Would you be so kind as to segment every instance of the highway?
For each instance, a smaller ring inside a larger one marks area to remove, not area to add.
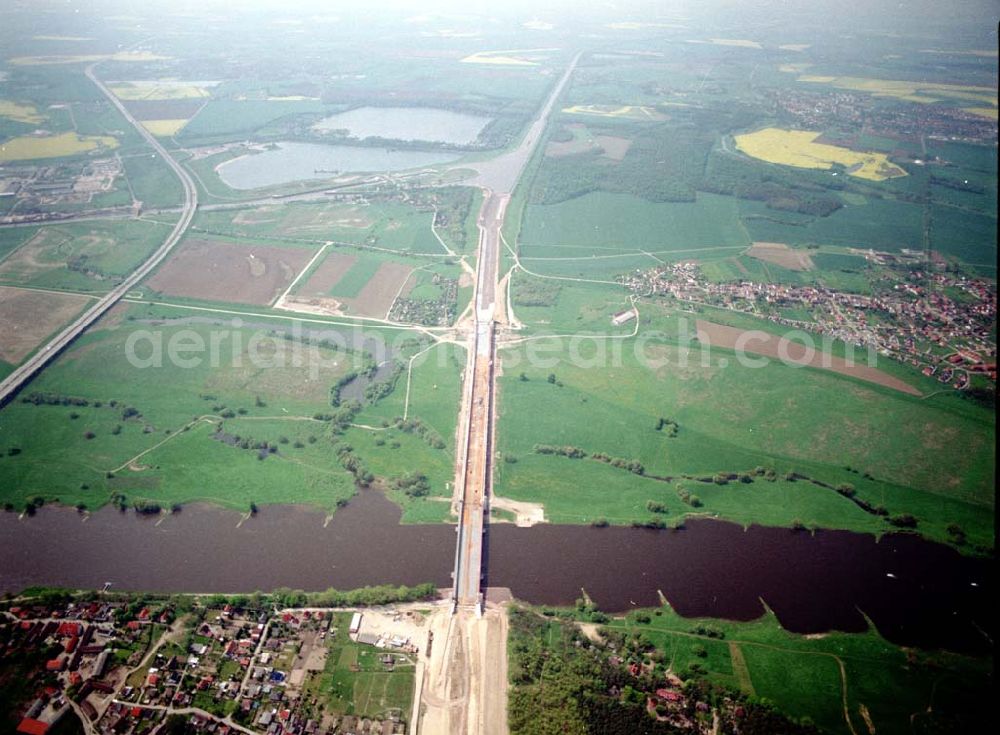
[[[549,116],[579,59],[579,53],[572,61],[518,145],[494,159],[473,165],[479,171],[471,183],[485,192],[478,220],[479,234],[472,328],[467,334],[469,346],[459,420],[459,443],[456,460],[454,509],[458,516],[450,615],[435,622],[439,634],[428,664],[422,671],[414,730],[421,735],[500,735],[507,732],[507,618],[503,607],[486,604],[486,592],[482,583],[485,537],[491,496],[495,409],[495,382],[497,323],[496,318],[501,245],[500,234],[510,197],[542,137]]]
[[[191,222],[198,205],[196,186],[187,172],[171,157],[163,146],[128,112],[124,106],[94,74],[94,64],[86,69],[86,75],[101,91],[156,152],[171,168],[181,181],[184,191],[185,199],[180,218],[164,242],[151,256],[120,284],[88,308],[85,312],[4,379],[0,384],[0,406],[4,405],[52,359],[95,322],[142,280],[165,258],[184,234]]]
[[[456,476],[460,479],[456,490],[459,519],[453,580],[453,600],[456,608],[474,608],[481,614],[483,605],[481,585],[484,536],[491,492],[494,406],[494,388],[496,292],[499,274],[500,234],[510,196],[541,139],[549,116],[580,57],[578,53],[570,63],[521,141],[514,149],[482,165],[475,181],[485,193],[478,220],[479,238],[472,348],[467,363],[460,424],[463,428]]]

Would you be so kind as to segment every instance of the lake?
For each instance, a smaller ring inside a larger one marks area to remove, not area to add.
[[[658,590],[681,615],[750,620],[771,609],[785,628],[800,633],[865,630],[867,615],[885,637],[899,644],[982,652],[991,649],[984,636],[996,632],[990,603],[994,589],[993,561],[963,557],[949,547],[901,533],[882,537],[841,531],[797,532],[781,528],[749,527],[708,519],[690,520],[682,531],[549,525],[521,528],[508,524],[491,524],[486,538],[487,585],[509,588],[517,598],[538,604],[572,605],[584,588],[603,611],[614,612],[659,604]],[[288,587],[308,590],[345,589],[380,583],[450,586],[455,540],[454,525],[399,525],[400,510],[376,490],[362,491],[326,525],[324,512],[297,506],[266,507],[239,527],[240,513],[207,506],[190,506],[159,521],[106,507],[85,519],[73,509],[45,506],[31,519],[0,511],[0,591],[15,591],[29,585],[99,588],[109,580],[115,589],[234,593]]]
[[[421,107],[361,107],[324,118],[312,128],[321,132],[346,130],[350,137],[361,139],[372,137],[410,141],[422,141],[461,145],[473,144],[481,132],[491,120],[487,117],[456,112],[444,109]]]
[[[275,147],[262,152],[244,155],[220,164],[216,170],[223,182],[233,189],[245,190],[284,184],[300,181],[332,178],[335,174],[361,172],[384,172],[399,171],[448,162],[456,160],[461,154],[439,151],[394,150],[389,148],[292,142],[279,142]]]

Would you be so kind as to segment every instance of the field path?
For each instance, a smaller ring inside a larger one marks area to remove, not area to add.
[[[729,648],[733,669],[742,690],[751,696],[755,696],[755,690],[751,678],[749,669],[738,642],[730,641]]]

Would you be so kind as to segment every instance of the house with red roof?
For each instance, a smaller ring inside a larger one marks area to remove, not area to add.
[[[16,731],[25,735],[44,735],[49,726],[48,723],[43,722],[36,719],[28,718],[24,718],[18,726]]]

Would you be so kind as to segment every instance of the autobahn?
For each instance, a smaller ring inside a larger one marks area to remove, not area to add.
[[[162,245],[141,265],[107,294],[94,303],[81,315],[11,373],[0,384],[0,406],[4,405],[50,361],[84,332],[153,270],[168,254],[184,234],[191,222],[198,205],[197,190],[191,177],[169,154],[156,138],[137,121],[94,73],[95,64],[84,70],[87,76],[111,102],[121,114],[170,167],[182,182],[185,199],[180,218]]]
[[[455,608],[473,608],[482,613],[483,597],[481,588],[484,537],[489,509],[492,475],[494,402],[494,369],[496,361],[496,292],[498,279],[501,231],[511,194],[542,137],[549,116],[579,60],[577,54],[552,90],[537,118],[532,122],[520,143],[507,153],[485,164],[475,180],[485,191],[478,220],[479,238],[472,348],[467,362],[462,415],[462,443],[456,475],[459,479],[457,490],[459,519],[453,575],[453,599]]]

